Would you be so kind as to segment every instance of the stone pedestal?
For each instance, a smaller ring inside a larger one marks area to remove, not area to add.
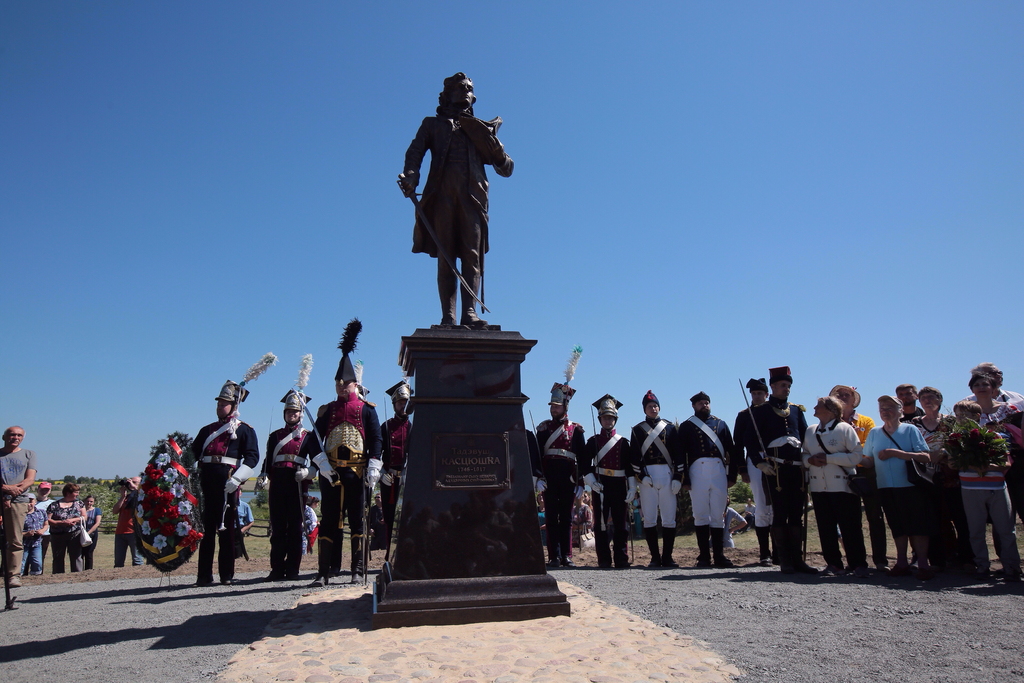
[[[528,399],[521,392],[520,365],[535,343],[516,332],[434,328],[403,337],[400,361],[407,374],[414,378],[415,409],[400,517],[396,522],[390,563],[375,581],[373,628],[526,619],[570,614],[568,602],[546,570],[540,536],[522,404]]]

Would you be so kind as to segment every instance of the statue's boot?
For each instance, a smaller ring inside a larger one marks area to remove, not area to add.
[[[462,293],[462,314],[460,324],[474,328],[481,328],[487,326],[487,321],[480,318],[476,311],[476,300],[464,291]],[[480,290],[481,275],[479,269],[471,266],[464,263],[462,270],[463,277],[471,288],[474,294],[478,295]]]

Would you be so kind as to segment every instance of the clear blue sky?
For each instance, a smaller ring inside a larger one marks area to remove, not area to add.
[[[142,470],[151,444],[174,429],[195,433],[214,418],[214,395],[268,350],[282,361],[256,383],[241,413],[264,442],[305,352],[316,358],[309,391],[317,404],[330,398],[343,325],[355,315],[365,323],[358,351],[373,400],[400,378],[399,337],[439,321],[434,259],[410,252],[413,210],[394,183],[420,119],[433,114],[444,77],[463,70],[475,80],[478,117],[503,116],[502,140],[516,164],[512,178],[491,177],[491,249],[485,264],[490,321],[539,341],[523,366],[523,384],[537,421],[573,344],[584,346],[570,415],[590,429],[589,403],[608,391],[622,399],[621,427],[641,420],[640,398],[649,387],[661,397],[665,417],[686,418],[692,393],[709,392],[713,411],[731,422],[742,403],[737,382],[787,363],[795,374],[793,400],[809,404],[839,382],[859,386],[864,413],[876,415],[874,398],[904,381],[940,387],[948,405],[966,394],[969,368],[984,360],[1003,367],[1007,388],[1024,391],[1019,296],[1024,197],[1024,4],[1018,3],[505,3],[72,3],[11,1],[0,7],[0,248],[3,258],[0,422],[24,426],[44,476],[126,474]]]

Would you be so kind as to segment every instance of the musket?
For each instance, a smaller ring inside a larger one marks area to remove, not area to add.
[[[750,404],[747,398],[744,386],[741,379],[738,378],[738,382],[741,388],[741,394],[742,394],[753,426],[762,452],[767,458],[767,449],[766,449],[752,412]],[[770,487],[764,488],[769,494],[770,499]],[[781,491],[781,487],[777,485],[777,490]],[[776,477],[778,483],[777,475]]]
[[[433,228],[422,209],[414,191],[407,192],[400,178],[397,182],[403,194],[409,198],[414,205],[416,213],[422,222],[428,233],[433,240],[438,252],[444,259],[465,290],[480,306],[483,312],[490,312],[483,302],[477,295],[463,277],[456,267],[454,261],[443,248]]]

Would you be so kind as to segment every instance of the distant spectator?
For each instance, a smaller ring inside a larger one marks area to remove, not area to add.
[[[386,550],[386,527],[384,523],[383,514],[382,498],[380,493],[376,493],[374,500],[374,505],[370,508],[369,515],[369,524],[372,541],[369,550]]]
[[[131,551],[133,566],[140,566],[144,564],[143,556],[138,548],[134,530],[134,516],[136,507],[138,503],[138,493],[141,477],[136,476],[127,480],[125,485],[121,486],[118,500],[113,507],[112,512],[118,515],[114,543],[114,568],[124,567],[126,552]]]
[[[26,515],[23,534],[23,558],[21,575],[42,575],[42,558],[41,551],[43,530],[48,528],[47,516],[45,512],[34,508],[36,495],[30,492],[25,494],[33,505],[33,509]]]
[[[26,517],[32,507],[26,494],[34,482],[37,468],[35,452],[19,447],[26,433],[20,426],[10,426],[3,433],[4,446],[0,449],[0,469],[3,479],[3,485],[0,505],[6,543],[6,572],[10,587],[21,587],[19,567],[22,563],[23,536],[22,532]]]
[[[723,548],[735,548],[735,542],[733,538],[733,533],[739,533],[747,529],[748,525],[748,521],[730,506],[726,505],[724,513],[724,521]],[[739,526],[733,527],[732,522],[740,522]]]
[[[61,574],[65,572],[65,554],[69,559],[72,573],[81,572],[83,568],[82,548],[80,539],[81,525],[86,519],[83,503],[78,499],[81,488],[76,484],[65,484],[62,490],[63,496],[48,507],[48,520],[51,528],[52,566],[52,574]]]
[[[52,489],[52,484],[47,481],[39,482],[37,489],[37,496],[36,509],[42,511],[44,515],[48,515],[48,508],[55,501],[49,497]],[[44,565],[46,559],[50,543],[50,530],[48,524],[42,536],[41,549],[41,561]]]
[[[306,496],[306,504],[304,516],[303,530],[306,541],[303,554],[309,554],[313,552],[318,533],[318,520],[316,515],[315,508],[319,502],[318,498],[311,496]]]
[[[896,398],[902,403],[902,415],[899,422],[910,422],[913,418],[923,416],[924,412],[921,408],[916,405],[918,399],[918,395],[916,386],[912,384],[902,384],[896,387]]]
[[[879,494],[897,551],[897,563],[889,572],[889,576],[905,576],[910,574],[907,552],[908,538],[917,554],[918,560],[917,579],[926,580],[935,577],[928,563],[928,538],[935,533],[937,525],[930,501],[919,488],[908,481],[906,462],[912,459],[930,463],[931,456],[924,438],[916,427],[901,422],[905,404],[895,397],[884,395],[878,399],[879,414],[884,424],[872,430],[864,446],[864,455],[870,458],[875,471]]]
[[[246,501],[239,500],[236,508],[238,523],[236,528],[238,532],[234,534],[235,544],[235,558],[243,557],[247,560],[250,560],[245,546],[244,539],[253,525],[255,521],[250,505]]]
[[[93,569],[93,559],[95,550],[98,544],[99,536],[98,530],[102,519],[102,510],[95,505],[95,497],[90,495],[85,498],[86,528],[93,542],[89,545],[83,548],[84,571]]]

